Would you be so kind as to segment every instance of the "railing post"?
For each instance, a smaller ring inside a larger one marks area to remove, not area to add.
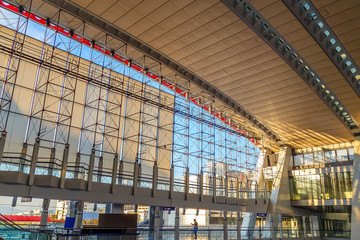
[[[257,204],[258,200],[257,202],[258,198],[258,185],[259,184],[255,183],[255,204]]]
[[[29,176],[28,185],[33,185],[34,183],[35,174],[37,161],[38,159],[39,148],[40,142],[40,138],[36,138],[35,145],[34,143],[33,151],[31,159],[31,163],[29,172]]]
[[[188,198],[189,190],[189,170],[190,169],[186,168],[185,177],[185,200],[189,199]]]
[[[99,160],[98,164],[97,177],[97,182],[101,183],[102,179],[103,162],[103,157],[100,157]]]
[[[114,154],[112,170],[111,188],[111,193],[114,193],[115,191],[116,182],[117,178],[118,165],[119,163],[118,154],[116,153]]]
[[[87,191],[91,191],[92,184],[93,178],[93,174],[95,159],[95,149],[92,149],[92,151],[90,155],[89,165],[88,174],[88,180]]]
[[[213,202],[216,203],[216,190],[217,192],[216,187],[216,175],[214,172],[212,185],[213,191]]]
[[[171,166],[170,173],[170,177],[169,192],[169,199],[172,199],[173,195],[174,187],[174,166]]]
[[[75,163],[75,171],[74,175],[75,179],[79,179],[80,171],[81,155],[81,154],[79,151],[76,156]]]
[[[119,184],[122,185],[122,184],[123,180],[122,182],[124,171],[124,164],[123,160],[120,160],[119,169]]]
[[[174,238],[175,240],[179,240],[180,238],[180,234],[179,227],[180,223],[179,208],[176,207],[175,212],[175,221],[174,234]]]
[[[264,203],[266,203],[267,199],[267,190],[265,180],[264,182]]]
[[[48,170],[48,175],[53,175],[54,169],[55,157],[56,149],[54,148],[51,149],[50,158]]]
[[[19,167],[19,171],[22,172],[24,172],[25,162],[26,157],[27,153],[27,143],[23,143],[23,146],[21,152]]]
[[[62,167],[61,166],[60,181],[59,188],[61,188],[61,189],[65,187],[66,174],[68,161],[69,151],[69,144],[66,144],[63,152]]]
[[[138,178],[139,164],[137,160],[136,160],[134,164],[133,179],[132,194],[133,195],[135,195],[138,183]]]
[[[158,168],[157,163],[155,160],[153,167],[152,185],[152,197],[155,197],[156,195],[157,190],[158,174]]]
[[[1,133],[0,142],[0,165],[1,163],[3,154],[6,140],[7,133],[8,132],[4,131]]]
[[[199,185],[200,191],[199,189],[200,193],[200,199],[198,200],[203,201],[204,186],[203,177],[203,172],[202,170],[199,176],[198,175],[199,179]]]
[[[224,178],[225,184],[224,183],[225,189],[225,203],[228,204],[228,197],[229,193],[228,188],[229,187],[228,184],[228,177],[227,176]]]

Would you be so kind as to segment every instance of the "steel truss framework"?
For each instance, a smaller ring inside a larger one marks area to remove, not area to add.
[[[350,115],[349,111],[345,107],[330,88],[329,88],[321,78],[304,59],[268,21],[246,0],[241,0],[237,1],[231,0],[221,0],[227,6],[252,29],[291,67],[320,98],[328,107],[349,131],[353,134],[359,133],[360,130]]]
[[[214,99],[208,99],[203,93],[197,100],[190,96],[191,84],[187,80],[188,91],[179,90],[177,83],[185,80],[175,75],[171,77],[174,84],[170,85],[162,77],[160,64],[145,56],[130,62],[103,48],[108,47],[126,56],[127,46],[105,33],[97,42],[88,42],[82,38],[86,31],[86,24],[81,21],[76,21],[68,14],[60,10],[50,19],[39,25],[39,19],[32,21],[35,17],[27,11],[20,14],[15,14],[0,8],[1,15],[8,19],[0,40],[0,57],[7,60],[1,67],[4,71],[2,81],[2,93],[10,87],[13,95],[6,95],[9,103],[23,104],[24,108],[20,109],[16,105],[1,109],[0,114],[14,121],[9,121],[10,126],[2,125],[2,130],[12,129],[8,137],[4,136],[0,139],[4,144],[0,146],[4,151],[1,164],[9,169],[30,173],[29,185],[34,184],[34,175],[44,175],[89,180],[88,191],[92,181],[154,188],[154,180],[157,188],[166,190],[171,172],[175,173],[174,191],[198,192],[211,194],[224,196],[230,190],[229,186],[236,188],[236,182],[245,178],[250,179],[254,173],[259,152],[257,147],[248,136],[241,131],[222,114],[218,114],[211,106]],[[41,38],[33,39],[31,33],[26,32],[27,25],[40,31]],[[58,26],[66,24],[83,35],[75,35],[74,30],[69,32]],[[10,72],[17,76],[11,86],[8,80]],[[14,23],[13,16],[18,16],[17,27],[11,28]],[[21,49],[12,47],[18,45],[20,40]],[[16,65],[10,64],[15,58]],[[56,152],[63,150],[62,155]],[[145,67],[151,67],[151,72]]]

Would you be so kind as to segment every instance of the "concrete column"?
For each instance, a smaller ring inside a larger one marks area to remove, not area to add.
[[[83,201],[78,201],[77,204],[77,211],[75,216],[75,220],[74,227],[75,229],[79,229],[81,228],[83,215],[84,203]]]
[[[5,145],[7,132],[5,130],[1,133],[0,142],[0,165],[1,163],[3,154]]]
[[[50,158],[48,171],[48,175],[53,175],[54,170],[55,156],[56,150],[54,147],[52,150],[51,148]]]
[[[303,225],[304,237],[305,239],[307,237],[307,233],[306,220],[306,216],[302,216]]]
[[[33,151],[31,159],[31,163],[29,173],[28,185],[33,185],[34,183],[35,174],[37,161],[38,160],[38,156],[40,143],[40,139],[38,138],[37,137],[34,145],[33,150]]]
[[[199,186],[200,190],[199,188],[200,193],[198,194],[200,194],[199,201],[203,201],[203,194],[204,190],[203,186],[204,187],[203,177],[203,173],[201,170],[201,175],[200,173],[198,177],[199,179]]]
[[[119,166],[119,184],[122,185],[123,174],[124,170],[124,165],[123,160],[121,160]]]
[[[176,208],[175,211],[175,221],[174,234],[174,238],[175,240],[179,240],[180,238],[180,234],[179,227],[180,223],[179,208]]]
[[[160,239],[160,207],[155,207],[154,225],[154,238],[155,240]]]
[[[157,190],[158,174],[158,168],[157,163],[155,160],[153,167],[152,185],[152,197],[155,197],[156,195]]]
[[[113,160],[112,174],[111,187],[111,193],[114,193],[115,191],[116,184],[118,175],[117,174],[119,161],[118,156],[118,154],[115,154]]]
[[[174,166],[172,166],[170,170],[170,176],[169,191],[169,199],[172,199],[173,195],[174,187]]]
[[[292,209],[290,202],[290,197],[288,175],[288,168],[291,157],[292,152],[291,148],[283,145],[280,149],[279,156],[276,168],[276,176],[274,176],[273,188],[269,200],[267,212],[267,216],[265,224],[265,229],[272,229],[275,225],[277,228],[278,218],[278,214],[281,214]],[[266,238],[271,238],[273,231],[265,231],[263,237]]]
[[[353,182],[352,203],[351,228],[351,240],[355,240],[359,238],[360,234],[360,134],[357,134],[354,138],[354,150],[353,171]]]
[[[47,228],[48,211],[50,203],[50,199],[43,199],[42,212],[41,214],[40,227],[41,230],[46,230]]]
[[[96,150],[92,149],[92,153],[90,155],[89,166],[88,173],[88,177],[87,181],[88,181],[87,191],[91,191],[92,184],[93,178],[93,173],[95,161],[95,151]]]
[[[189,190],[189,169],[187,168],[185,172],[185,200],[189,199],[188,198]]]
[[[66,175],[68,161],[69,151],[69,144],[66,144],[63,153],[62,164],[60,176],[60,181],[59,188],[63,188],[65,187]]]
[[[240,240],[241,238],[241,212],[237,212],[237,240]]]
[[[223,229],[224,229],[223,232],[224,230],[223,234],[224,240],[228,240],[228,222],[227,211],[223,211],[224,216]]]
[[[211,240],[212,234],[212,232],[210,228],[208,228],[208,240]],[[211,211],[212,210],[209,210],[209,214],[208,215],[209,219],[209,223],[210,223]],[[211,225],[209,224],[208,224],[209,226]]]
[[[314,230],[313,225],[312,216],[309,216],[310,229],[310,233],[312,238],[314,237],[314,235],[313,228]]]

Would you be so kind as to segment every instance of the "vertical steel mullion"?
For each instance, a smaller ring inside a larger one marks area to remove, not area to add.
[[[25,4],[28,4],[28,13],[25,19],[24,23],[20,24],[23,17],[24,18],[22,14],[24,10],[24,6],[19,7],[19,10],[22,9],[18,16],[19,16],[16,29],[14,36],[12,47],[13,53],[10,54],[8,61],[6,70],[3,84],[0,95],[0,114],[5,110],[5,122],[3,121],[3,117],[0,115],[0,131],[3,131],[4,137],[6,136],[6,129],[11,109],[13,95],[14,95],[15,86],[17,79],[18,75],[18,71],[21,60],[21,56],[17,61],[14,73],[15,76],[12,76],[13,80],[13,83],[9,82],[9,76],[10,66],[13,65],[14,57],[14,52],[18,52],[22,53],[24,44],[25,41],[29,18],[32,5],[32,0],[28,0]],[[7,94],[6,89],[10,85],[12,85],[12,89],[8,92],[11,92],[9,98],[5,100]],[[17,39],[19,34],[22,35],[22,40],[21,38],[19,45]],[[25,26],[24,33],[20,33],[21,29]],[[20,50],[16,49],[19,46]],[[7,103],[2,103],[7,100]],[[5,106],[8,109],[4,109]]]
[[[67,80],[67,73],[63,73],[62,89],[59,102],[57,116],[56,123],[53,140],[53,144],[52,146],[55,150],[56,146],[56,140],[60,123],[59,124],[61,113],[61,109],[63,108],[62,104],[63,100],[65,84]],[[76,90],[78,78],[76,76],[74,79],[74,84],[72,96],[71,103],[70,115],[68,116],[69,120],[68,130],[66,136],[65,142],[66,140],[65,145],[69,143],[71,126],[72,126],[72,118],[75,101]],[[72,65],[69,62],[69,58],[72,54],[71,52],[71,48],[72,42],[77,42],[79,47],[80,47],[79,55],[77,57],[78,60],[76,68],[76,75],[77,73],[78,75],[81,56],[82,49],[82,45],[81,41],[74,40],[70,37],[69,47],[67,57],[67,62],[65,68],[67,68]],[[82,26],[82,30],[81,37],[85,36],[84,35],[85,27],[85,23],[83,23]],[[64,136],[65,138],[65,134],[64,132]]]

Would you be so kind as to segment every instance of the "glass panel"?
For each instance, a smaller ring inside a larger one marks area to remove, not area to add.
[[[299,155],[294,155],[294,166],[298,166],[303,165],[303,155],[301,154]]]
[[[313,154],[311,153],[307,154],[304,154],[304,165],[309,165],[314,164]]]
[[[325,162],[331,163],[332,162],[336,162],[336,156],[335,151],[326,151],[325,154],[325,160],[326,158]]]
[[[344,161],[348,161],[348,157],[347,150],[345,149],[340,149],[342,150],[337,150],[337,161],[339,162]]]

